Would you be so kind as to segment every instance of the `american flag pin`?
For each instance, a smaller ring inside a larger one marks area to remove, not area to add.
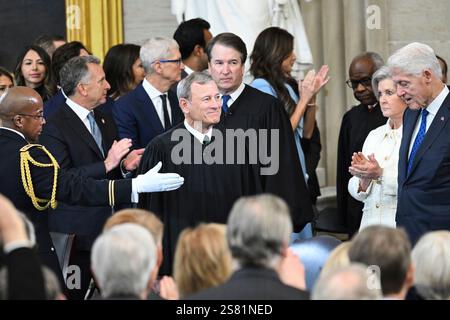
[[[443,116],[439,119],[442,121],[446,120],[445,119]]]
[[[101,117],[101,121],[104,125],[105,124],[105,120],[102,118]],[[443,121],[443,118],[442,119]]]

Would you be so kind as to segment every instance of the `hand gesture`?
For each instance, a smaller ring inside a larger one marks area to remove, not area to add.
[[[146,173],[139,175],[133,179],[133,183],[136,187],[137,193],[150,192],[154,192],[169,191],[177,189],[184,183],[184,178],[178,174],[174,173],[159,173],[162,166],[162,162],[158,162],[158,164],[156,165]]]
[[[142,149],[136,149],[130,152],[125,159],[124,158],[123,165],[124,169],[128,171],[132,171],[136,169],[139,165],[143,154],[145,150],[145,148],[140,148]]]
[[[379,164],[375,158],[374,154],[372,154],[367,158],[361,153],[363,152],[353,153],[351,166],[349,168],[349,172],[353,175],[358,177],[361,179],[371,180],[380,178],[383,171]]]
[[[288,248],[285,256],[283,257],[280,265],[278,271],[279,276],[281,281],[285,284],[302,290],[306,290],[305,273],[304,265],[302,263],[299,257],[293,253],[292,249]]]
[[[104,162],[105,164],[106,172],[108,172],[112,170],[118,166],[121,160],[129,151],[132,145],[132,140],[127,138],[123,138],[118,143],[115,139],[113,143],[113,144],[108,152],[107,156]]]

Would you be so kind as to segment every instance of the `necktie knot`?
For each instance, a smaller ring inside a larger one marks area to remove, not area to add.
[[[203,145],[208,145],[210,143],[210,139],[206,134],[203,139]]]
[[[227,113],[229,108],[227,102],[228,104],[228,102],[231,98],[231,96],[229,95],[223,95],[222,98],[222,109],[224,113]]]

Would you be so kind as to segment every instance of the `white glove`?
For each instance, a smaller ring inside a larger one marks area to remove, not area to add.
[[[158,162],[158,164],[144,174],[138,175],[136,178],[132,179],[132,189],[139,193],[150,192],[154,192],[169,191],[177,189],[184,183],[184,178],[178,174],[174,173],[158,173],[162,166],[162,162]]]

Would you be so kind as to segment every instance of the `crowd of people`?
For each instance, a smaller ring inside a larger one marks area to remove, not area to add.
[[[328,253],[317,279],[305,281],[311,266],[294,252],[292,244],[314,239],[315,203],[321,192],[315,170],[320,158],[320,133],[316,121],[317,95],[330,80],[328,65],[309,71],[301,82],[290,75],[295,61],[294,38],[287,30],[271,26],[260,33],[249,56],[252,83],[243,83],[248,52],[240,36],[232,33],[211,34],[209,22],[199,18],[180,23],[172,38],[152,37],[141,45],[119,44],[110,48],[102,64],[80,41],[67,42],[61,37],[42,36],[20,53],[13,75],[0,66],[0,159],[0,238],[4,252],[0,260],[0,297],[6,299],[145,299],[190,300],[251,299],[276,300],[341,299],[450,299],[450,201],[450,141],[450,100],[446,83],[447,64],[427,44],[411,43],[393,53],[386,62],[375,52],[358,53],[349,66],[348,85],[360,103],[343,115],[337,152],[337,214],[346,227],[349,239]]]

